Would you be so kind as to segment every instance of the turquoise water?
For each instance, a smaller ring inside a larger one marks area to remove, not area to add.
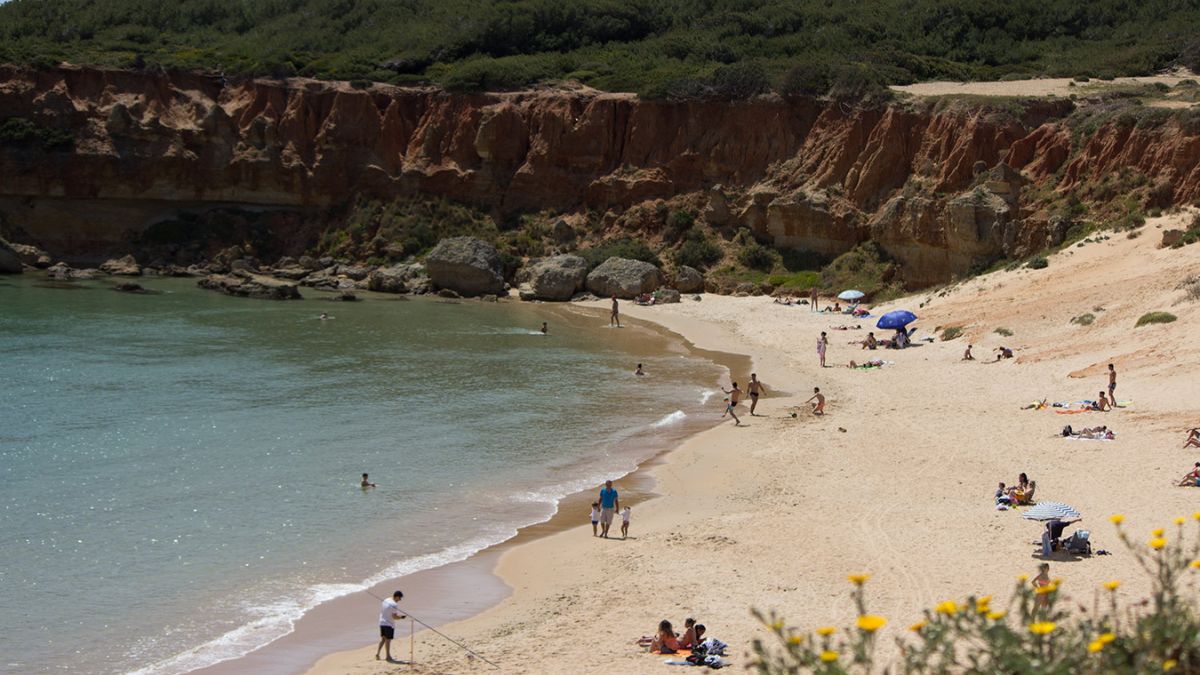
[[[632,469],[652,451],[655,430],[713,416],[707,401],[721,369],[643,330],[605,328],[607,320],[561,307],[373,298],[356,304],[319,299],[282,303],[232,298],[196,289],[192,280],[147,279],[143,285],[166,292],[139,297],[115,292],[100,282],[69,291],[18,278],[0,280],[0,356],[4,363],[0,405],[0,589],[0,672],[183,672],[244,653],[286,633],[306,608],[381,580],[460,559],[552,515],[558,498]],[[369,492],[356,488],[363,470],[380,486]],[[634,362],[645,362],[649,378],[632,377]],[[549,320],[550,336],[532,329]]]

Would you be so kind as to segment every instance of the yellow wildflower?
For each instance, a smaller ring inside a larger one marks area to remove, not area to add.
[[[1102,644],[1108,644],[1114,641],[1116,638],[1115,634],[1108,632],[1102,634],[1098,636],[1096,640]]]
[[[1161,538],[1164,533],[1164,528],[1155,528],[1152,532],[1152,536],[1156,538]]]
[[[1182,526],[1185,522],[1186,519],[1184,517],[1180,516],[1181,517],[1176,517],[1173,522],[1176,525]]]
[[[1051,583],[1044,586],[1039,587],[1035,589],[1035,593],[1039,595],[1045,595],[1053,592],[1057,590],[1058,586],[1056,583]]]
[[[817,628],[816,632],[822,636],[827,636],[831,635],[836,631],[836,627],[828,626]]]
[[[1051,633],[1056,627],[1056,622],[1046,621],[1032,623],[1028,627],[1029,631],[1038,635],[1045,635]]]
[[[784,620],[776,620],[768,625],[769,628],[776,631],[781,630],[784,626]]]
[[[1017,580],[1022,583],[1026,582],[1029,578],[1029,574],[1021,574],[1017,576]]]
[[[1200,521],[1200,511],[1197,511],[1192,514],[1193,519]]]
[[[863,615],[858,617],[856,624],[859,629],[868,632],[874,632],[887,624],[887,619],[877,615]]]
[[[1087,647],[1089,653],[1094,653],[1098,652],[1104,648],[1104,644],[1097,640],[1089,643]]]
[[[861,586],[870,578],[870,574],[852,574],[847,577],[849,581],[857,586]]]
[[[1125,518],[1123,514],[1114,514],[1110,517],[1110,521],[1114,524],[1119,525],[1123,522]]]
[[[793,645],[800,645],[803,641],[803,635],[791,635],[787,640],[788,644]]]
[[[1120,580],[1110,580],[1103,584],[1105,588],[1111,591],[1115,591],[1120,585]]]
[[[1173,669],[1178,665],[1178,661],[1174,659],[1170,659],[1163,662],[1162,667],[1163,671],[1169,671]]]
[[[1156,550],[1160,550],[1166,546],[1167,540],[1161,537],[1157,537],[1149,541],[1150,547]]]
[[[913,632],[918,632],[927,625],[927,621],[921,620],[909,626],[909,630]]]
[[[1200,569],[1200,559],[1198,559],[1191,562],[1190,565],[1193,568]]]
[[[989,595],[976,599],[975,604],[976,613],[985,614],[989,611],[989,607],[992,596]]]
[[[939,614],[952,615],[956,614],[958,610],[958,606],[956,602],[952,600],[948,600],[940,603],[934,608]]]
[[[992,611],[987,614],[987,618],[991,620],[1000,620],[1006,615],[1006,611]]]
[[[824,662],[833,662],[838,659],[838,655],[836,652],[825,650],[820,655],[820,659]]]

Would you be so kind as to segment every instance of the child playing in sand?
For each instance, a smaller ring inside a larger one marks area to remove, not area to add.
[[[969,344],[965,350],[963,355],[962,360],[966,361],[975,360],[972,351],[973,345]]]
[[[825,399],[824,395],[820,393],[819,387],[814,387],[814,395],[805,402],[812,405],[812,413],[815,415],[823,415],[824,411]]]
[[[622,521],[621,528],[622,539],[627,539],[631,516],[631,507],[627,506],[621,512]]]
[[[600,509],[598,501],[591,504],[591,513],[590,518],[593,530],[593,536],[598,536],[598,526],[600,519]]]

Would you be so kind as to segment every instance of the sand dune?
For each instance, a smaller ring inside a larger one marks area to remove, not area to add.
[[[879,355],[896,363],[874,372],[817,367],[815,340],[820,331],[848,321],[772,304],[770,299],[705,296],[702,302],[627,310],[627,314],[661,323],[702,347],[748,354],[770,390],[790,393],[767,397],[743,429],[726,424],[692,439],[653,469],[663,497],[634,506],[633,540],[594,540],[580,515],[581,527],[520,546],[504,555],[497,572],[516,590],[511,598],[481,616],[442,629],[502,666],[505,673],[670,672],[670,668],[632,647],[633,638],[651,632],[658,620],[695,616],[736,649],[732,661],[743,667],[752,640],[765,634],[750,615],[750,607],[780,611],[792,625],[807,629],[833,622],[848,626],[854,615],[847,573],[869,572],[868,606],[888,618],[886,645],[937,601],[983,592],[1006,598],[1018,574],[1033,572],[1038,525],[993,508],[991,496],[998,481],[1013,482],[1022,470],[1038,482],[1041,499],[1066,501],[1081,510],[1095,546],[1113,555],[1051,563],[1068,596],[1089,606],[1100,582],[1121,578],[1121,595],[1136,598],[1149,587],[1113,534],[1107,515],[1122,511],[1129,532],[1140,534],[1200,508],[1200,490],[1170,486],[1200,455],[1180,448],[1186,426],[1200,424],[1199,314],[1177,285],[1200,269],[1200,245],[1174,250],[1156,248],[1165,219],[1154,219],[1132,240],[1122,233],[1050,256],[1048,269],[1000,272],[902,300],[881,309],[908,308],[920,315],[918,339],[946,326],[963,326],[964,337],[897,352],[865,352],[845,343],[867,331],[830,331],[830,364]],[[1118,399],[1133,399],[1131,408],[1069,416],[1019,409],[1028,401],[1088,399],[1104,388],[1109,361],[1119,369]],[[418,672],[475,672],[487,667],[425,634],[418,639]],[[329,656],[315,668],[316,673],[385,672],[368,649]],[[1109,424],[1119,435],[1113,442],[1068,442],[1057,435],[1064,424]],[[786,416],[815,386],[829,394],[828,416]],[[1175,323],[1134,328],[1137,317],[1151,310],[1169,310],[1180,318]],[[991,348],[1014,347],[1017,359],[988,363]],[[981,361],[959,361],[968,341]],[[1096,318],[1090,327],[1069,322],[1087,312]]]

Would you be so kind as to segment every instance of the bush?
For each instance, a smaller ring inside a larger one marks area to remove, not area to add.
[[[1004,337],[1011,337],[1014,333],[1008,328],[1001,327],[994,330],[994,334],[995,333]]]
[[[1119,539],[1138,564],[1150,579],[1151,594],[1141,602],[1122,603],[1117,594],[1120,580],[1104,582],[1091,609],[1067,601],[1059,590],[1063,583],[1059,578],[1035,590],[1024,575],[1018,578],[1007,603],[993,602],[991,595],[941,601],[897,639],[899,655],[894,663],[880,663],[876,655],[877,631],[889,621],[868,611],[865,589],[868,574],[849,576],[858,617],[853,626],[819,628],[813,633],[792,629],[782,617],[754,612],[770,633],[768,640],[755,639],[750,669],[762,675],[781,675],[805,672],[828,673],[1046,673],[1050,674],[1200,672],[1200,613],[1191,579],[1200,567],[1195,560],[1200,544],[1186,541],[1183,516],[1176,519],[1178,535],[1165,540],[1162,530],[1156,530],[1147,544],[1134,540],[1120,525],[1124,516],[1113,516]],[[1092,591],[1082,588],[1080,596],[1092,597]]]
[[[74,143],[74,137],[71,132],[39,125],[31,120],[23,118],[15,117],[6,120],[0,124],[0,143],[7,142],[19,144],[39,144],[43,149],[48,150],[67,147]]]
[[[1186,300],[1191,301],[1200,301],[1200,276],[1196,275],[1190,275],[1177,286],[1177,288],[1184,291]]]
[[[949,341],[955,339],[963,334],[963,328],[960,326],[953,326],[945,329],[942,333],[941,337],[942,341]]]
[[[1150,312],[1145,314],[1140,317],[1134,327],[1139,327],[1144,325],[1153,324],[1171,323],[1177,320],[1176,316],[1167,312]]]
[[[644,241],[626,238],[622,238],[601,243],[589,248],[581,250],[577,253],[588,262],[589,271],[593,269],[611,257],[617,257],[643,261],[661,267],[661,261],[655,253]]]
[[[1075,317],[1070,320],[1070,323],[1085,326],[1091,326],[1095,319],[1094,313],[1086,313]]]
[[[1027,263],[1027,267],[1033,269],[1044,269],[1048,267],[1048,260],[1044,257],[1037,257],[1032,259]]]
[[[830,69],[828,65],[823,63],[803,63],[792,68],[785,73],[779,86],[779,93],[790,96],[802,96],[819,97],[827,94],[831,86]]]
[[[692,230],[686,240],[676,252],[674,256],[674,262],[680,266],[689,266],[700,270],[704,270],[720,261],[724,257],[724,253],[716,243],[697,230]]]
[[[667,220],[668,234],[671,238],[677,238],[685,234],[689,234],[695,222],[695,215],[691,211],[683,210],[676,210],[671,213]]]
[[[737,256],[739,263],[748,268],[767,272],[771,271],[780,258],[779,254],[773,250],[756,242],[751,242],[738,251]]]

